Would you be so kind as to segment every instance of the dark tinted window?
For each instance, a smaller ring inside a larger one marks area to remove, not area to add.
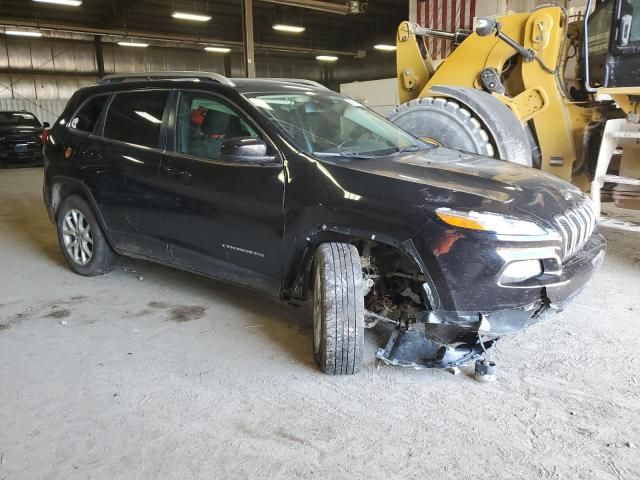
[[[588,25],[589,29],[588,34],[588,45],[590,55],[600,55],[605,53],[609,47],[609,42],[615,1],[611,0],[598,7],[590,16]]]
[[[159,147],[159,137],[164,110],[169,93],[168,91],[148,91],[146,92],[129,92],[116,94],[108,109],[105,125],[104,136],[111,139],[148,147]]]
[[[90,99],[81,107],[69,124],[69,127],[78,130],[91,133],[93,132],[103,109],[109,97],[108,95],[102,95]]]
[[[26,112],[0,112],[0,126],[4,127],[8,126],[12,127],[13,126],[26,126],[39,127],[40,123],[32,113]]]
[[[224,141],[234,138],[243,137],[259,138],[259,134],[247,121],[225,102],[215,96],[199,93],[181,92],[176,129],[177,152],[183,153],[215,160],[219,159],[222,145]]]

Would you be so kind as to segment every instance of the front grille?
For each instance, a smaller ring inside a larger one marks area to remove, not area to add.
[[[555,221],[562,236],[563,244],[563,259],[566,260],[570,258],[580,250],[591,236],[594,230],[596,222],[596,218],[590,198],[584,196],[577,204],[562,214],[555,217]]]

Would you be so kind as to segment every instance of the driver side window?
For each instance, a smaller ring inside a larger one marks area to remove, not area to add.
[[[215,96],[196,92],[181,92],[177,113],[176,128],[176,152],[218,161],[221,156],[222,145],[226,140],[245,137],[260,138],[258,132],[239,114],[232,107]]]

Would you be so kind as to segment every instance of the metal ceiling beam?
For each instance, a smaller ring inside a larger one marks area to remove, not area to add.
[[[318,0],[261,0],[262,2],[278,4],[315,10],[330,13],[345,15],[350,14],[350,9],[346,0],[341,4]]]
[[[181,43],[202,47],[209,45],[216,45],[242,48],[242,42],[219,39],[210,37],[177,35],[173,34],[127,29],[102,28],[86,27],[79,25],[60,24],[52,22],[39,22],[28,19],[11,19],[9,22],[3,18],[0,22],[0,27],[24,27],[44,30],[83,34],[134,38],[152,40],[160,42]],[[256,42],[255,46],[256,50],[284,52],[306,54],[324,54],[348,56],[357,56],[357,51],[321,49],[302,47],[283,44],[277,44],[262,42]]]
[[[242,0],[242,22],[243,44],[243,72],[247,78],[255,78],[256,74],[254,46],[253,17],[253,0]]]

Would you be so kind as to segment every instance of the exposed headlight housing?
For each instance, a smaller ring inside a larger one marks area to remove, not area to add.
[[[436,209],[436,214],[439,219],[451,226],[479,231],[491,232],[500,235],[523,236],[540,236],[548,233],[545,229],[533,222],[528,221],[493,213],[470,211],[460,211],[444,207]]]

